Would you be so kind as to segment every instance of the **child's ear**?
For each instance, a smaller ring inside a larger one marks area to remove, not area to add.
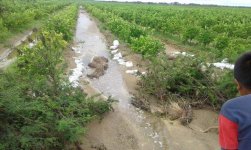
[[[235,79],[235,83],[237,84],[237,90],[240,92],[242,89],[242,87],[240,83]]]

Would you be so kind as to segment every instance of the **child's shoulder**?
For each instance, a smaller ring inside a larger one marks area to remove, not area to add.
[[[226,102],[224,104],[221,109],[221,110],[220,114],[224,116],[230,120],[237,123],[240,122],[244,119],[242,118],[247,118],[251,115],[248,114],[251,114],[251,95],[245,95],[247,96],[242,96],[229,100]]]
[[[251,104],[251,94],[249,95],[248,95],[237,97],[233,99],[229,100],[223,104],[222,109],[227,109],[236,108],[240,108],[244,106],[248,106],[246,105],[250,106]]]

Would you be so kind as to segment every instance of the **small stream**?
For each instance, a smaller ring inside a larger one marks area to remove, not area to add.
[[[132,134],[138,142],[135,149],[154,150],[166,150],[168,145],[166,137],[167,132],[163,124],[160,119],[142,111],[142,110],[136,108],[130,104],[131,95],[129,93],[123,79],[123,73],[120,66],[114,61],[110,59],[110,55],[104,36],[100,32],[98,28],[96,23],[89,17],[88,13],[83,10],[80,10],[76,31],[75,39],[76,47],[74,50],[76,54],[75,61],[77,68],[73,69],[73,72],[69,79],[76,87],[79,83],[79,79],[81,75],[85,76],[91,70],[88,68],[88,64],[94,56],[103,56],[109,59],[109,67],[105,75],[97,79],[89,80],[91,86],[96,89],[102,93],[106,96],[111,96],[119,101],[115,108],[115,112],[128,124],[128,130],[131,129]],[[110,149],[115,149],[115,147],[110,147]],[[115,135],[108,135],[111,136],[117,136]],[[124,122],[118,122],[119,124]]]

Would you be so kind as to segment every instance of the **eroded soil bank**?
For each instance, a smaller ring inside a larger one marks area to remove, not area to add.
[[[102,95],[107,97],[111,96],[119,101],[114,104],[114,112],[111,112],[105,116],[101,121],[98,120],[91,123],[86,135],[83,139],[81,147],[85,150],[100,149],[105,148],[109,150],[192,150],[214,150],[219,149],[217,139],[217,135],[215,132],[203,133],[201,131],[217,123],[217,114],[211,111],[205,110],[198,110],[194,111],[194,119],[188,127],[181,126],[178,122],[160,118],[136,108],[130,104],[131,97],[130,92],[134,91],[138,77],[131,75],[125,74],[126,68],[127,67],[121,66],[111,59],[107,44],[113,40],[111,35],[108,33],[102,34],[99,29],[96,22],[84,10],[80,10],[76,31],[74,46],[75,47],[74,52],[67,55],[69,57],[74,57],[69,61],[74,61],[76,65],[71,62],[69,66],[73,68],[70,79],[74,84],[82,86],[89,95],[93,95],[97,93],[102,93]],[[98,79],[89,79],[85,76],[92,70],[88,67],[88,64],[94,56],[103,56],[109,59],[109,66],[104,76],[102,76]],[[126,59],[132,60],[134,64],[138,64],[134,54],[128,53]],[[126,46],[122,44],[121,47],[123,47],[122,51],[126,50]],[[136,69],[138,66],[134,65]]]

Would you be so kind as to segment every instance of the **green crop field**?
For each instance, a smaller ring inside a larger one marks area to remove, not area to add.
[[[131,23],[132,27],[136,26],[139,28],[144,28],[141,30],[152,30],[160,34],[164,37],[174,39],[178,41],[181,41],[185,44],[191,45],[202,50],[208,51],[215,54],[218,58],[228,58],[232,60],[235,60],[237,56],[251,48],[251,15],[250,17],[251,9],[249,8],[242,8],[199,6],[176,6],[138,4],[110,3],[96,3],[92,5],[95,16],[107,22],[119,17],[121,21]],[[119,36],[128,35],[128,30],[124,29],[121,33],[116,32]],[[102,19],[106,13],[110,17]],[[112,31],[117,29],[110,27]],[[143,37],[146,34],[141,33]],[[97,11],[103,12],[99,14]],[[130,36],[134,37],[135,35]]]
[[[147,106],[141,107],[149,111],[151,103],[167,107],[174,102],[179,106],[201,108],[209,108],[217,112],[224,102],[238,95],[233,76],[233,65],[238,56],[243,53],[251,50],[251,8],[237,7],[187,5],[176,5],[106,2],[101,2],[78,0],[0,0],[0,121],[0,150],[46,150],[77,149],[81,143],[81,138],[87,133],[87,125],[94,119],[102,117],[107,112],[113,110],[112,106],[113,98],[109,97],[106,101],[97,96],[90,97],[83,88],[87,83],[79,81],[86,74],[88,66],[83,62],[90,61],[77,58],[77,56],[87,56],[85,51],[92,51],[92,46],[99,46],[101,53],[113,55],[112,51],[108,51],[108,41],[112,39],[119,43],[114,53],[119,54],[127,59],[133,69],[142,69],[142,72],[138,71],[130,77],[137,82],[129,83],[137,87],[134,97],[138,104]],[[115,71],[124,83],[125,71],[136,71],[134,70],[123,70],[131,67],[126,66],[120,68],[112,66]],[[74,75],[73,65],[77,67],[79,85],[75,87],[69,80],[69,76]],[[88,26],[90,36],[89,43],[89,49],[84,49],[86,45],[81,36],[87,33],[84,25]],[[16,35],[23,34],[27,30],[34,30],[25,40]],[[101,45],[95,45],[90,39],[102,40]],[[219,62],[229,66],[221,68],[214,64]],[[100,69],[104,75],[109,71],[109,67]],[[109,57],[106,63],[117,62]],[[176,47],[175,51],[171,51],[168,47]],[[7,64],[5,68],[1,68],[2,63]],[[75,38],[79,27],[78,40]],[[20,42],[14,46],[16,38]],[[128,108],[129,102],[123,102]],[[113,85],[107,89],[118,87]],[[118,113],[115,119],[120,115],[125,113]],[[120,95],[119,92],[111,95]],[[92,29],[88,23],[93,24]],[[39,27],[34,26],[39,22]],[[75,54],[75,49],[80,52]],[[123,55],[119,52],[123,49]],[[12,54],[14,58],[8,58]],[[116,66],[120,64],[112,63]],[[82,20],[78,21],[81,16]],[[93,55],[97,53],[93,51]]]

